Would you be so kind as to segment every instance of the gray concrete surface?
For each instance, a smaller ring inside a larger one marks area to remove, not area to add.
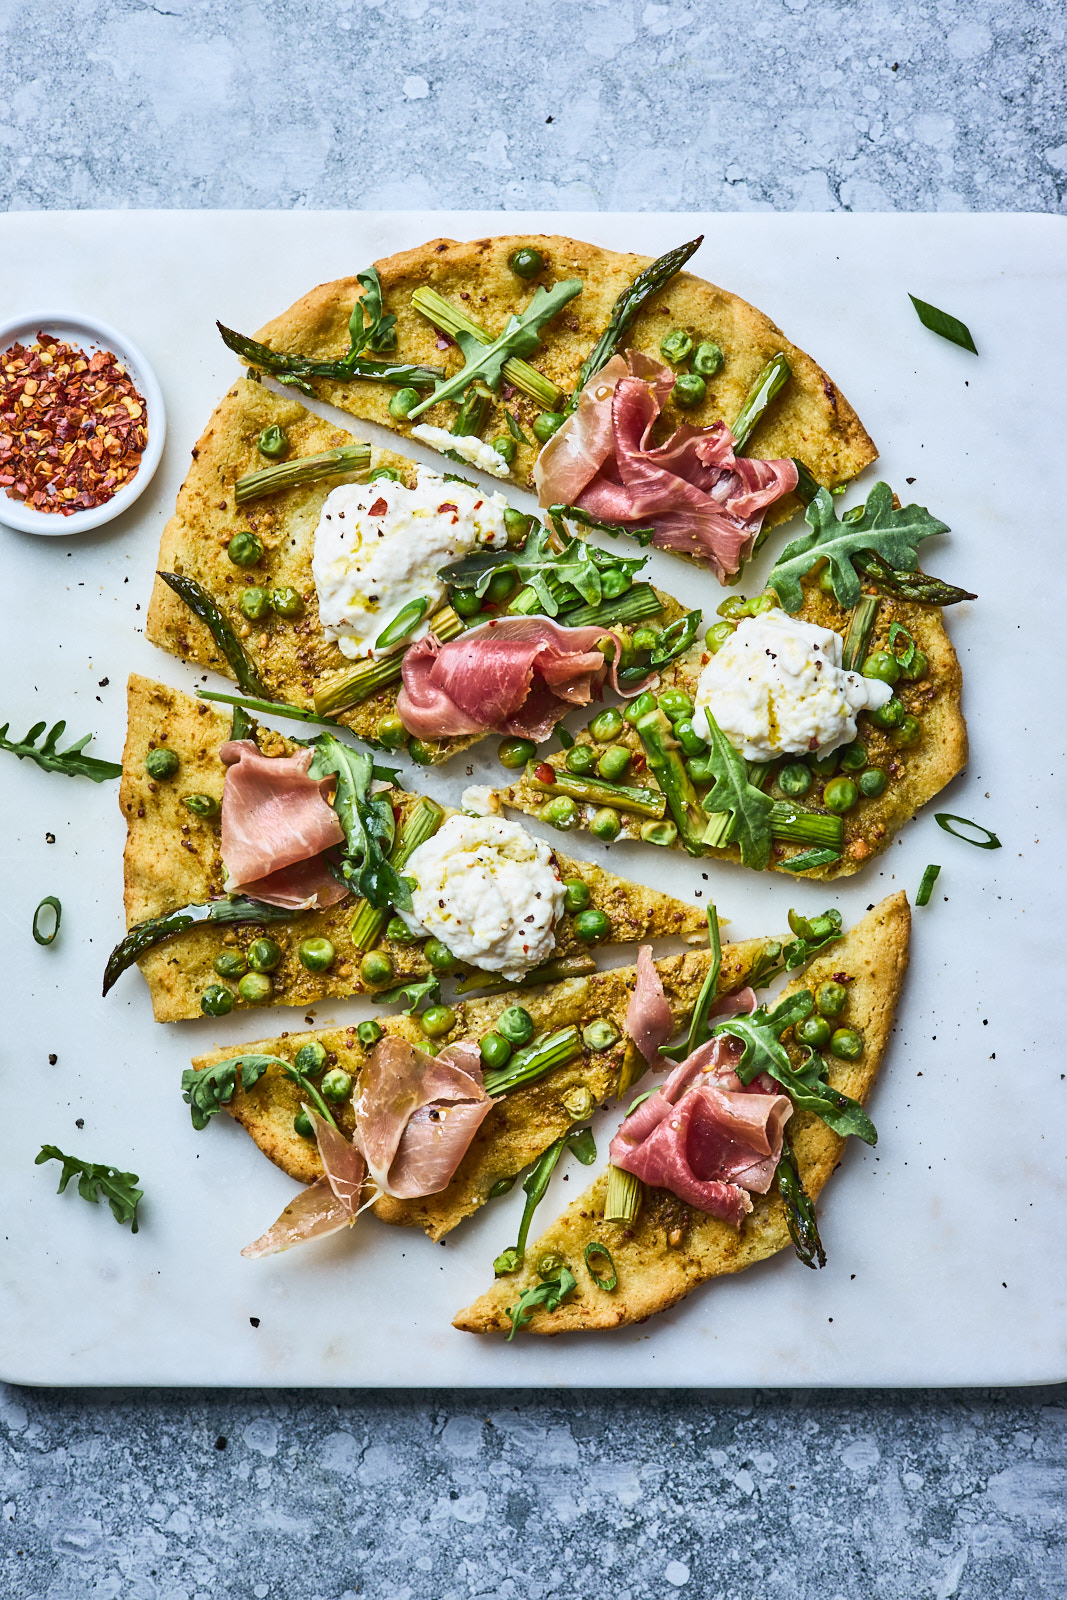
[[[437,1600],[651,1600],[678,1593],[706,1600],[989,1600],[994,1596],[1067,1597],[1067,1395],[1061,1390],[905,1394],[606,1394],[102,1393],[29,1391],[0,1386],[0,1595],[9,1600]],[[1061,4],[754,0],[747,5],[396,0],[229,4],[222,0],[86,0],[25,6],[0,0],[0,203],[7,209],[75,207],[520,207],[639,209],[1063,210],[1067,165],[1063,78],[1064,9]]]

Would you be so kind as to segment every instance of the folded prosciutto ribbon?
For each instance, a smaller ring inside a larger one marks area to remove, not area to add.
[[[741,1043],[721,1035],[702,1045],[671,1071],[662,1086],[642,1101],[624,1121],[610,1144],[610,1162],[654,1187],[667,1188],[685,1202],[738,1228],[752,1206],[750,1193],[767,1193],[781,1155],[784,1128],[792,1113],[791,1103],[764,1074],[745,1087],[732,1069],[741,1055]],[[627,1014],[627,1030],[650,1065],[670,1064],[660,1053],[671,1033],[671,1014],[648,947],[641,947],[637,981]],[[755,1008],[755,995],[747,989],[720,1002],[714,1014],[729,1015]]]
[[[637,693],[644,685],[620,690],[614,664],[610,667],[596,645],[606,637],[614,641],[616,662],[622,650],[619,636],[603,626],[564,627],[543,616],[494,619],[443,645],[430,633],[405,651],[397,711],[409,734],[422,739],[439,739],[492,732],[543,741],[567,710],[588,704],[600,691],[610,669],[612,685],[622,695]]]
[[[602,522],[652,523],[655,547],[682,552],[711,567],[721,581],[735,573],[751,552],[767,509],[797,486],[797,466],[789,459],[768,461],[735,456],[732,432],[722,421],[705,428],[683,423],[660,447],[651,445],[652,429],[676,381],[671,369],[651,356],[629,349],[625,358],[617,354],[585,386],[576,409],[541,452],[533,471],[541,505],[574,504]]]
[[[221,854],[227,873],[226,892],[244,894],[268,904],[295,910],[322,909],[342,900],[349,892],[329,871],[322,853],[344,839],[344,830],[327,798],[334,781],[328,777],[317,781],[307,775],[314,753],[308,748],[284,757],[265,757],[251,740],[230,741],[219,751],[226,771],[221,811]]]

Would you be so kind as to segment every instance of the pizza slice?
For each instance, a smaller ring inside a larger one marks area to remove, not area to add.
[[[904,894],[888,897],[787,987],[776,1006],[717,1024],[708,1042],[673,1071],[661,1091],[632,1106],[611,1145],[612,1165],[525,1250],[524,1260],[453,1320],[464,1331],[549,1334],[604,1330],[627,1325],[668,1309],[702,1282],[755,1265],[792,1244],[809,1267],[823,1262],[814,1205],[838,1164],[848,1132],[874,1143],[874,1130],[863,1110],[883,1061],[908,960],[910,913]]]
[[[109,959],[104,992],[136,961],[150,988],[156,1021],[169,1021],[260,1005],[307,1005],[326,997],[368,993],[382,999],[417,984],[429,996],[445,974],[480,988],[590,971],[596,945],[678,937],[699,942],[706,937],[705,913],[699,908],[556,852],[512,820],[460,813],[397,787],[394,773],[326,731],[301,744],[256,724],[238,707],[234,715],[136,674],[130,680],[120,805],[128,827],[123,876],[128,934]]]

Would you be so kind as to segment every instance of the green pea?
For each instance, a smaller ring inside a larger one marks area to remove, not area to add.
[[[858,740],[842,748],[837,752],[841,769],[848,772],[860,771],[866,766],[868,757],[866,747]]]
[[[597,810],[590,821],[589,830],[595,837],[608,842],[613,841],[618,835],[621,830],[621,820],[619,814],[614,808],[605,807]]]
[[[298,958],[302,966],[310,972],[319,973],[327,971],[332,965],[335,959],[335,948],[330,940],[320,937],[316,937],[301,942],[298,948]]]
[[[650,692],[646,691],[630,701],[623,712],[623,718],[626,723],[633,726],[645,715],[657,708],[656,696]]]
[[[428,1008],[419,1017],[420,1025],[427,1036],[436,1039],[444,1036],[455,1026],[456,1018],[455,1011],[448,1005],[435,1005]]]
[[[868,655],[863,664],[862,673],[864,677],[895,685],[900,676],[900,663],[894,654],[884,650],[879,650]]]
[[[165,780],[174,776],[179,771],[180,761],[176,753],[170,749],[161,747],[149,751],[145,759],[145,770],[149,778],[156,780]]]
[[[272,591],[270,599],[271,607],[276,614],[288,619],[298,618],[303,614],[305,607],[303,598],[297,590],[290,586],[281,586]]]
[[[724,364],[724,356],[720,347],[715,342],[707,341],[699,344],[694,352],[691,362],[691,368],[694,373],[705,379],[715,376]]]
[[[454,610],[461,616],[471,616],[477,614],[482,608],[483,603],[482,598],[472,589],[470,590],[457,590],[452,594],[451,603]]]
[[[302,1107],[294,1118],[293,1123],[294,1131],[301,1136],[309,1139],[314,1137],[314,1128],[307,1114]]]
[[[248,969],[246,958],[243,953],[237,950],[223,950],[214,958],[213,969],[219,976],[234,979],[241,977]]]
[[[505,508],[503,516],[509,547],[514,548],[523,544],[528,535],[534,519],[509,506]]]
[[[738,621],[749,615],[749,603],[745,596],[738,595],[727,597],[717,608],[717,614],[724,619]]]
[[[361,978],[367,985],[378,986],[386,984],[393,978],[395,970],[393,961],[389,955],[382,951],[372,950],[363,955],[360,967]]]
[[[541,272],[544,266],[544,258],[541,252],[532,246],[521,246],[515,250],[509,258],[509,266],[514,273],[521,278],[528,280],[533,278]]]
[[[539,414],[533,421],[532,430],[537,440],[543,444],[547,442],[563,424],[565,418],[562,412],[546,412]]]
[[[774,591],[767,591],[749,600],[749,614],[753,616],[764,614],[779,606],[778,597]]]
[[[347,1099],[351,1095],[353,1079],[349,1073],[339,1068],[334,1068],[324,1076],[320,1088],[324,1098],[333,1103],[338,1103]]]
[[[300,1047],[295,1055],[293,1065],[299,1072],[309,1077],[316,1077],[322,1072],[328,1059],[326,1049],[319,1041],[311,1041]]]
[[[598,774],[607,782],[620,782],[630,765],[631,751],[624,744],[613,744],[605,750],[597,763]]]
[[[715,775],[711,755],[694,755],[685,759],[684,763],[686,770],[694,784],[700,785],[709,784],[713,781]]]
[[[694,373],[682,373],[677,377],[671,396],[681,409],[689,409],[701,403],[706,398],[706,383],[702,377]]]
[[[672,821],[664,819],[657,821],[648,821],[641,825],[640,836],[643,841],[651,843],[661,847],[668,848],[677,841],[678,831],[676,824]]]
[[[876,798],[884,792],[887,782],[887,775],[881,768],[871,767],[861,773],[858,782],[861,793],[868,798]]]
[[[484,598],[486,603],[493,604],[499,604],[509,597],[515,589],[517,580],[513,571],[495,571],[488,584]]]
[[[395,420],[406,421],[410,413],[419,403],[421,398],[418,390],[410,387],[400,389],[394,393],[389,402],[388,409],[390,414]]]
[[[530,1013],[523,1007],[517,1005],[506,1008],[497,1020],[496,1029],[513,1047],[521,1047],[532,1039],[535,1029],[534,1021]]]
[[[409,945],[419,942],[421,936],[412,932],[400,916],[393,916],[386,925],[385,932],[385,938],[391,942],[403,945]]]
[[[539,1278],[546,1282],[559,1276],[567,1264],[564,1258],[556,1252],[545,1252],[538,1258],[535,1269]]]
[[[658,705],[672,723],[685,719],[691,719],[694,711],[694,704],[690,695],[683,690],[673,689],[665,692],[659,696]]]
[[[708,749],[707,742],[696,732],[691,718],[683,718],[674,724],[674,735],[687,755],[694,756],[706,755]]]
[[[285,455],[288,449],[288,439],[284,430],[278,424],[267,426],[259,435],[257,439],[257,448],[259,453],[270,459],[278,459]]]
[[[269,592],[261,587],[250,587],[243,590],[238,602],[238,607],[243,617],[251,621],[259,621],[268,615],[271,608],[271,598]]]
[[[908,681],[917,681],[926,676],[928,669],[928,657],[924,651],[917,649],[910,666],[906,668],[901,664],[901,676]]]
[[[612,707],[604,710],[597,714],[588,725],[591,737],[598,743],[608,743],[618,738],[623,728],[623,717],[617,708]]]
[[[657,648],[660,636],[659,631],[649,626],[643,625],[633,630],[632,641],[635,652],[649,654]]]
[[[814,998],[818,1014],[828,1018],[837,1017],[845,1007],[848,997],[848,992],[844,985],[834,980],[826,980],[817,987]]]
[[[457,964],[456,958],[446,944],[436,938],[430,938],[425,944],[423,952],[428,963],[435,971],[448,972],[455,968]]]
[[[517,441],[509,435],[500,435],[493,438],[490,442],[491,446],[504,460],[509,465],[513,463],[517,450]]]
[[[777,776],[777,784],[784,794],[792,798],[801,798],[809,792],[813,783],[813,774],[807,763],[797,761],[789,763],[781,768]]]
[[[857,1030],[847,1027],[834,1030],[830,1042],[830,1051],[837,1058],[848,1061],[855,1061],[862,1055],[864,1046],[863,1038]]]
[[[849,778],[841,776],[833,779],[826,784],[823,793],[823,802],[827,809],[836,814],[844,814],[856,805],[859,795],[857,785]]]
[[[618,598],[625,593],[632,587],[633,579],[627,572],[620,568],[611,567],[604,570],[601,575],[601,584],[603,599],[612,600]]]
[[[892,730],[900,727],[907,714],[902,702],[894,698],[889,700],[886,704],[869,712],[870,719],[877,726],[885,730]]]
[[[362,1047],[366,1050],[372,1049],[380,1040],[383,1036],[383,1031],[379,1023],[370,1019],[359,1024],[357,1028],[357,1036]]]
[[[919,719],[910,714],[906,714],[900,724],[893,733],[893,744],[902,747],[909,747],[915,745],[920,740],[922,733],[922,727]]]
[[[385,480],[399,483],[403,481],[402,477],[399,471],[393,468],[383,466],[375,469],[369,473],[366,480],[367,484],[377,481]]]
[[[375,729],[375,737],[380,744],[390,750],[402,748],[408,742],[409,734],[400,717],[394,713],[382,717],[378,722]]]
[[[828,564],[821,573],[818,580],[820,591],[825,594],[836,598],[834,586],[832,569]]]
[[[408,746],[408,754],[411,760],[417,764],[426,766],[434,764],[436,757],[436,751],[430,746],[421,740],[412,738]]]
[[[564,795],[553,797],[539,812],[541,819],[551,826],[566,832],[576,826],[579,817],[577,805],[571,797]]]
[[[497,757],[501,765],[510,770],[517,770],[522,768],[536,756],[537,746],[533,741],[520,738],[511,738],[501,741],[498,747]]]
[[[244,975],[238,983],[238,993],[242,999],[251,1004],[260,1004],[266,1002],[274,992],[272,980],[264,973],[252,971]]]
[[[582,776],[591,772],[597,760],[595,752],[590,745],[576,743],[566,752],[564,763],[567,770],[575,775]]]
[[[711,654],[717,654],[722,647],[733,635],[735,631],[734,625],[727,620],[713,625],[707,631],[705,637],[705,645]]]
[[[512,1053],[512,1046],[500,1033],[491,1031],[482,1038],[479,1046],[482,1063],[487,1069],[497,1070],[505,1065]]]
[[[675,328],[660,341],[659,350],[664,359],[673,365],[678,365],[685,361],[693,351],[694,345],[693,339],[687,331],[681,328]]]
[[[795,1024],[794,1032],[798,1044],[809,1046],[820,1051],[829,1043],[831,1036],[830,1024],[820,1015],[812,1015]]]
[[[208,819],[216,817],[220,811],[220,802],[210,795],[199,793],[195,793],[181,796],[182,804],[192,813],[198,817]]]
[[[240,531],[231,538],[227,546],[227,554],[233,564],[240,567],[250,567],[256,565],[263,557],[264,547],[260,539],[249,531]]]
[[[611,1047],[620,1037],[620,1031],[613,1021],[605,1018],[598,1018],[586,1025],[582,1031],[583,1042],[589,1049],[601,1051]]]
[[[590,1117],[594,1109],[595,1104],[592,1093],[586,1086],[577,1086],[562,1097],[562,1103],[571,1118],[576,1121],[583,1121]]]
[[[232,991],[223,985],[211,984],[203,992],[200,999],[200,1008],[205,1015],[217,1017],[229,1014],[233,1008],[234,1001]]]
[[[565,909],[568,913],[575,914],[582,912],[590,905],[591,893],[589,885],[581,878],[564,880],[563,884]]]
[[[248,948],[247,957],[250,968],[254,971],[262,973],[272,971],[279,965],[282,958],[282,950],[278,943],[271,938],[263,936],[254,940]]]
[[[839,760],[838,753],[835,749],[823,758],[813,754],[807,758],[808,764],[815,777],[824,780],[829,779],[837,772]]]

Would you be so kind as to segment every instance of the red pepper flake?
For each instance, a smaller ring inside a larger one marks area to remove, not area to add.
[[[378,497],[369,509],[369,515],[377,517],[385,514],[388,509],[388,501],[383,497]]]
[[[33,347],[16,343],[0,355],[0,485],[10,498],[23,500],[37,510],[68,515],[106,503],[137,472],[147,440],[146,404],[118,358],[111,351],[86,352],[40,330]]]
[[[456,513],[459,509],[455,504],[446,502],[439,505],[437,509],[440,514],[448,512]],[[454,516],[453,520],[456,520]]]

